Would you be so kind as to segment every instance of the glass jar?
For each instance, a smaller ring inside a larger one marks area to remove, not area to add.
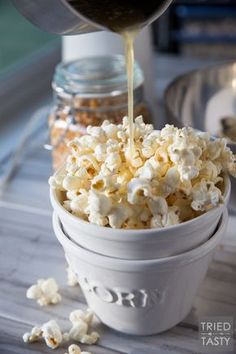
[[[115,56],[82,58],[78,60],[66,63],[60,63],[56,68],[52,85],[54,93],[54,105],[49,117],[49,123],[51,144],[53,157],[53,165],[56,170],[64,162],[68,152],[67,144],[70,139],[85,134],[87,125],[100,126],[104,120],[108,120],[113,123],[118,124],[122,122],[122,118],[127,115],[128,108],[127,81],[125,60],[124,56],[116,55]],[[144,99],[143,76],[142,70],[136,62],[134,68],[134,112],[135,116],[142,115],[145,122],[150,123],[150,112]]]

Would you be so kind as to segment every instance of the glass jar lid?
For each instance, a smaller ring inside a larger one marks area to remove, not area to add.
[[[102,97],[106,96],[108,97],[120,95],[127,92],[127,84],[126,65],[124,56],[120,55],[115,55],[111,56],[87,57],[73,61],[61,63],[56,67],[56,69],[52,85],[55,92],[60,95],[69,95],[85,97]],[[142,71],[139,65],[135,61],[134,70],[134,89],[136,89],[143,84],[144,79]]]

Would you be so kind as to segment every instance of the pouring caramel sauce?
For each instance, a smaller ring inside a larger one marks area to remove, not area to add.
[[[134,58],[134,39],[142,28],[160,15],[170,2],[170,0],[151,0],[146,1],[128,0],[68,0],[71,6],[80,12],[80,14],[89,20],[91,20],[101,26],[121,35],[123,39],[125,48],[127,73],[128,101],[129,134],[129,139],[130,157],[131,161],[135,153],[134,138],[134,111],[133,107],[134,103],[133,92],[133,80]]]

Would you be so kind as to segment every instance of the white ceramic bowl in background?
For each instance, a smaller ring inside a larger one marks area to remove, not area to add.
[[[221,119],[227,116],[236,116],[235,93],[234,83],[236,62],[235,60],[231,62],[220,63],[204,68],[188,72],[176,78],[170,83],[165,92],[164,98],[164,102],[166,110],[168,123],[173,124],[178,127],[189,126],[202,131],[207,131],[214,136],[218,136],[222,131]],[[232,191],[229,203],[229,208],[236,213],[236,179],[231,177],[232,187]],[[229,141],[229,146],[234,153],[236,153],[236,144]]]
[[[85,248],[97,253],[113,257],[127,259],[152,259],[176,255],[194,248],[205,242],[214,233],[225,205],[221,205],[194,219],[174,226],[158,229],[129,230],[115,229],[95,225],[82,220],[65,210],[60,201],[60,193],[55,190],[51,189],[50,194],[51,202],[54,209],[61,221],[65,231],[73,241]],[[225,189],[224,196],[225,204],[227,204],[230,196],[230,181],[228,177],[225,177]]]
[[[80,247],[67,237],[64,232],[58,216],[54,213],[53,222],[54,230],[57,237],[64,249],[66,258],[71,268],[77,275],[88,304],[104,324],[119,331],[130,334],[147,335],[162,332],[172,327],[184,319],[191,309],[199,285],[204,278],[213,255],[214,250],[224,235],[227,223],[228,215],[225,208],[216,232],[208,241],[193,250],[176,256],[153,260],[128,260],[109,257],[97,254]],[[95,226],[99,230],[99,226]]]

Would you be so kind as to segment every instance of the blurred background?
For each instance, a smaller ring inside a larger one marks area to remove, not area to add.
[[[12,149],[17,145],[21,133],[25,125],[37,108],[51,100],[50,91],[52,76],[55,66],[60,61],[61,53],[61,41],[59,37],[43,32],[32,25],[24,18],[19,13],[9,0],[0,0],[0,147],[0,161]]]
[[[80,56],[94,54],[96,49],[98,54],[119,53],[123,52],[121,41],[117,35],[103,32],[95,35],[103,39],[97,40],[94,34],[82,35],[63,39],[59,36],[46,33],[32,25],[22,16],[16,10],[9,0],[0,0],[0,145],[0,164],[13,151],[17,150],[23,133],[23,139],[26,125],[39,109],[51,107],[53,98],[51,84],[56,65],[62,60],[76,58]],[[236,2],[232,0],[175,0],[161,18],[144,31],[137,41],[136,50],[136,58],[144,73],[146,98],[150,101],[150,107],[154,124],[159,128],[167,119],[163,96],[165,91],[170,82],[181,74],[197,69],[233,60],[236,56]],[[227,85],[234,89],[236,71],[231,77]],[[45,123],[47,121],[46,113],[44,114]],[[176,91],[172,96],[177,98]],[[174,105],[174,99],[169,105]],[[177,92],[182,91],[177,87]]]
[[[231,58],[235,58],[236,52],[236,4],[234,0],[194,0],[175,0],[173,4],[159,20],[154,25],[154,40],[157,50],[163,52],[174,53],[180,55],[184,55],[205,58],[213,57]]]

